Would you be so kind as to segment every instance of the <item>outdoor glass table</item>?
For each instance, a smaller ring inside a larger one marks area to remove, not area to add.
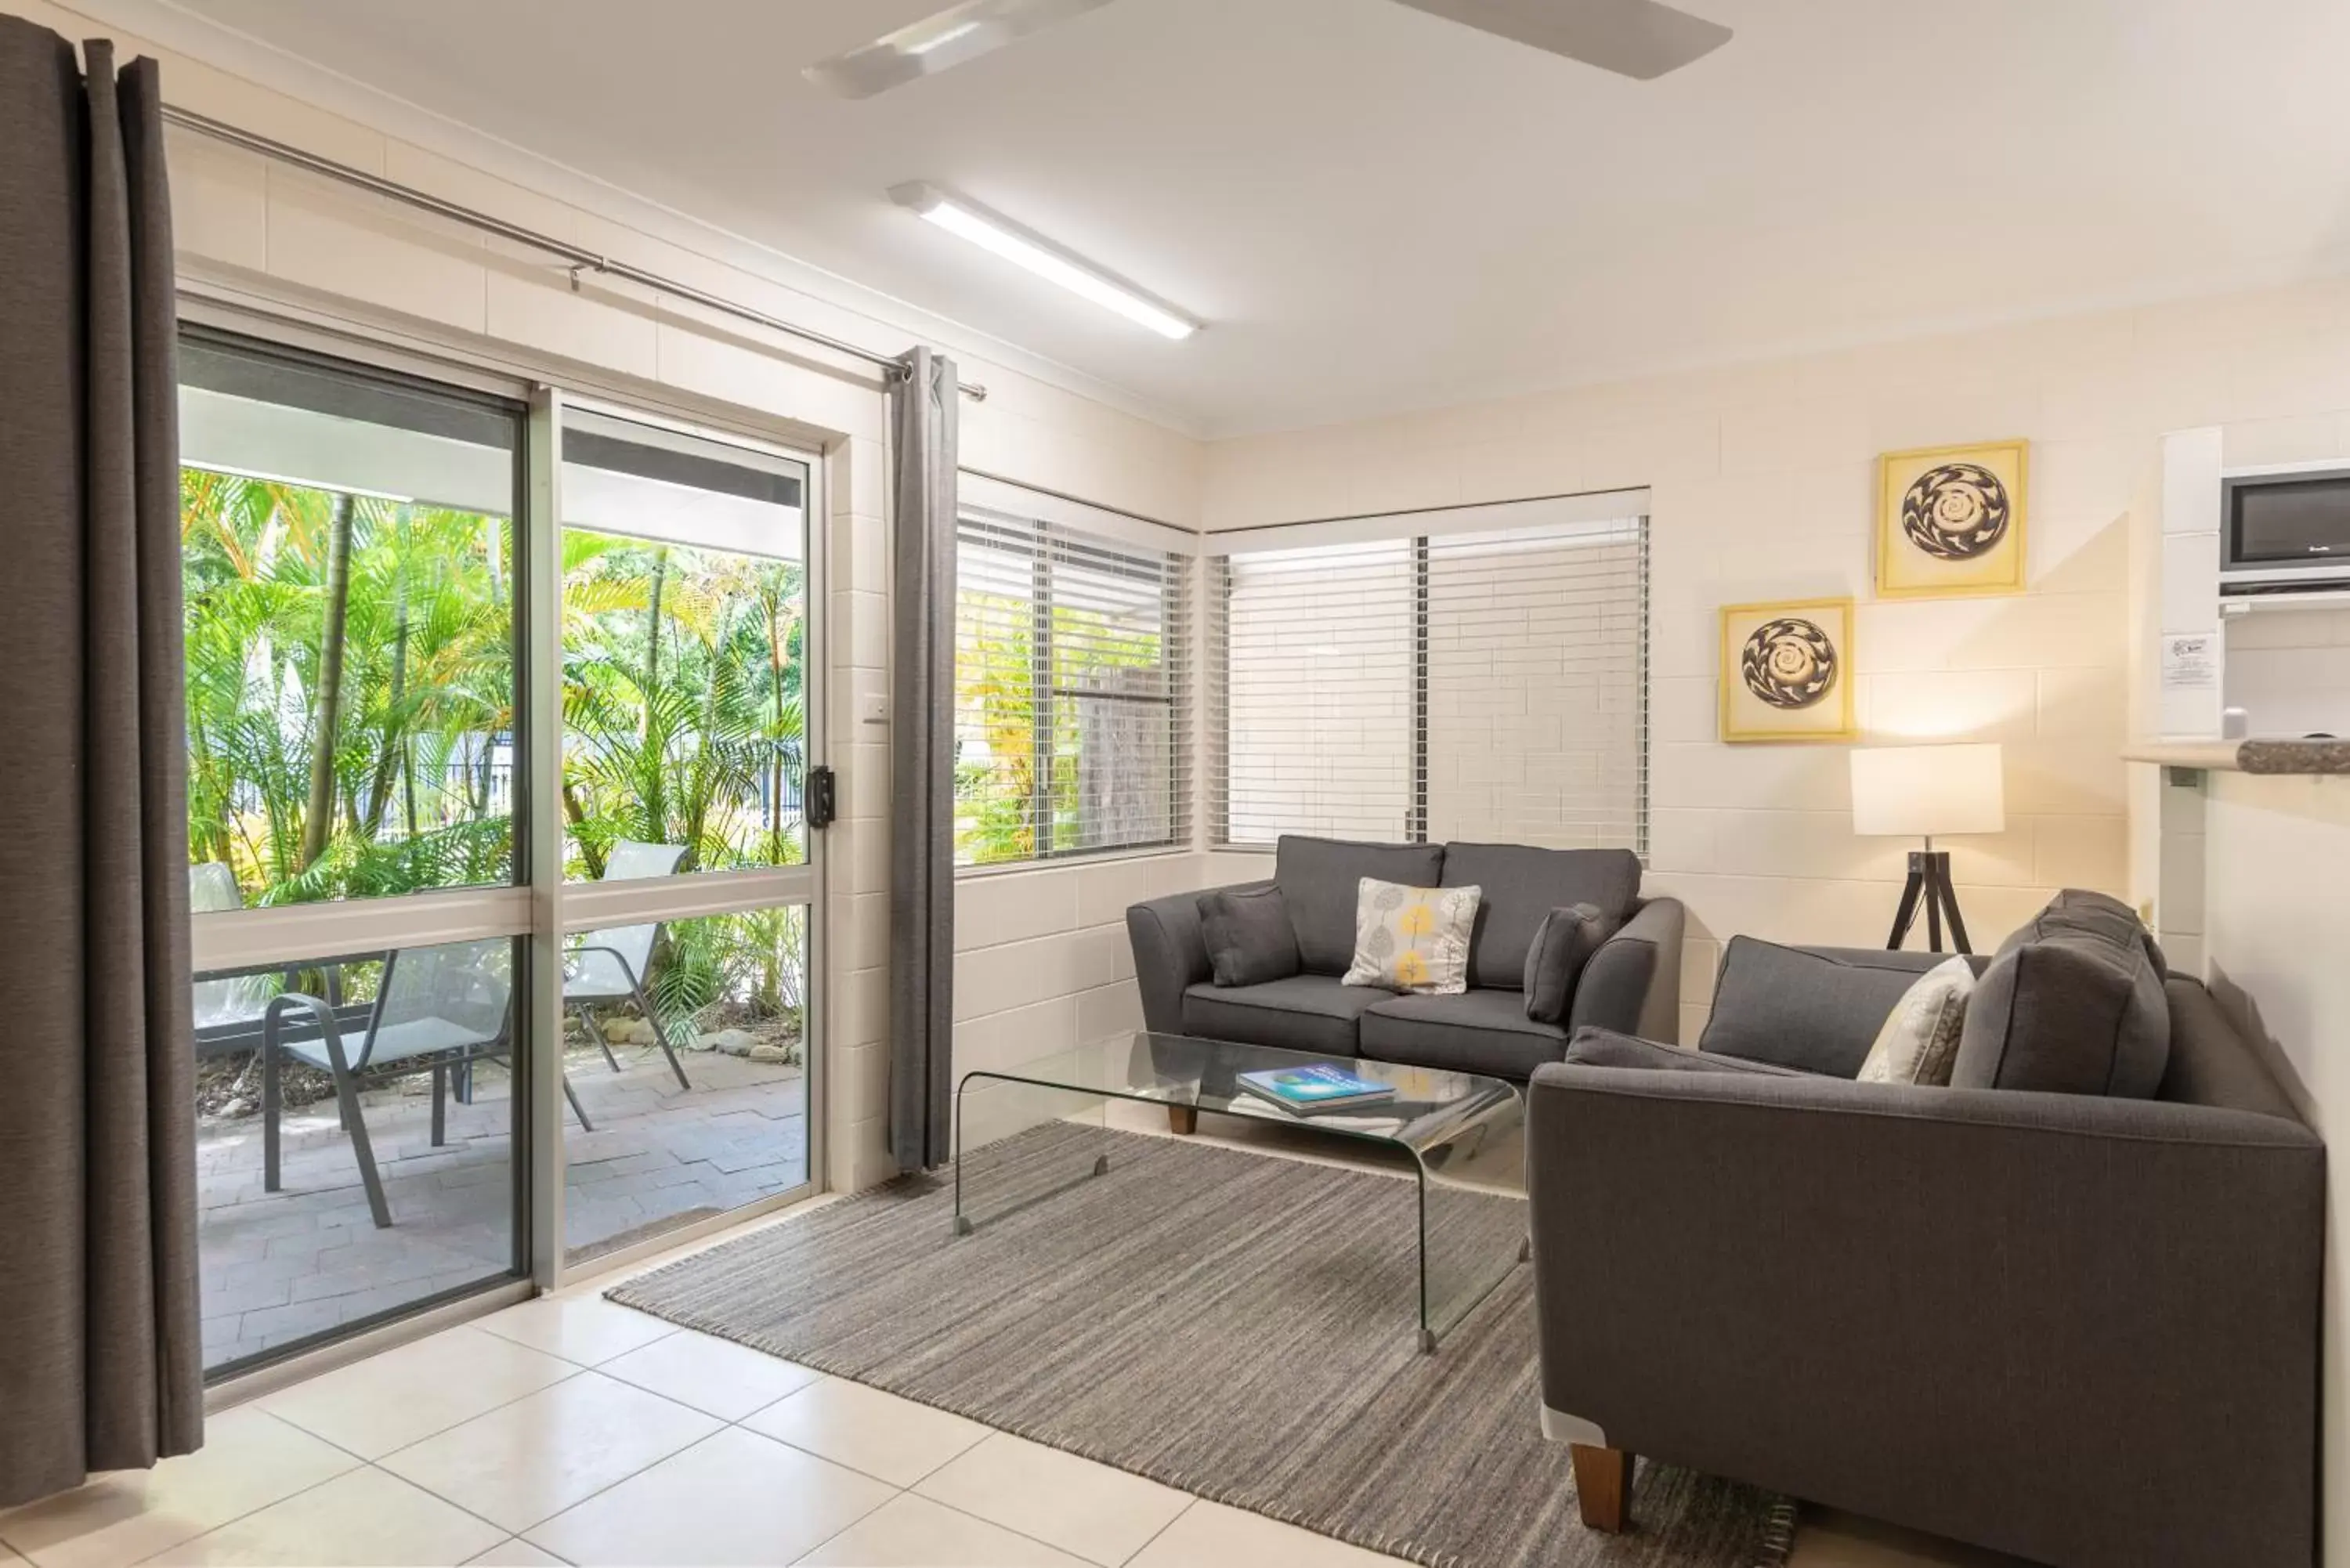
[[[1139,1102],[1170,1106],[1179,1128],[1198,1110],[1234,1115],[1394,1148],[1410,1156],[1418,1185],[1419,1342],[1429,1352],[1528,1256],[1523,1209],[1496,1224],[1495,1201],[1523,1199],[1523,1095],[1514,1085],[1498,1078],[1184,1036],[1135,1033],[1005,1067],[967,1071],[957,1084],[955,1233],[966,1237],[991,1220],[1051,1198],[1110,1166],[1108,1138],[1055,1183],[1039,1191],[1031,1182],[993,1186],[983,1168],[965,1172],[968,1154],[1046,1122],[1107,1129],[1104,1107],[1113,1102]],[[1326,1064],[1395,1086],[1395,1099],[1349,1113],[1301,1116],[1247,1093],[1236,1082],[1242,1073]]]

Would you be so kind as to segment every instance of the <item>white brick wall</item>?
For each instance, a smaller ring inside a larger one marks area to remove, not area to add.
[[[956,903],[955,1063],[957,1072],[1010,1064],[1141,1026],[1140,1002],[1123,915],[1131,903],[1205,886],[1209,857],[1178,853],[1036,868],[969,874],[958,881]]]
[[[2128,512],[2158,466],[2160,432],[2187,425],[2221,424],[2230,464],[2335,457],[2350,448],[2350,284],[2335,283],[2043,322],[1454,408],[1418,416],[1221,441],[1208,448],[1202,525],[1216,530],[1395,508],[1400,474],[1413,475],[1410,505],[1469,504],[1634,484],[1652,489],[1652,888],[1685,898],[1693,916],[1685,971],[1685,1030],[1700,1026],[1721,943],[1732,934],[1876,944],[1889,927],[1906,845],[1853,836],[1843,748],[1723,746],[1714,740],[1716,608],[1726,602],[1843,593],[1857,598],[1856,713],[1866,742],[1994,738],[2007,747],[2008,832],[1948,844],[1977,944],[1995,940],[2060,885],[2128,888],[2125,743],[2130,659]],[[2028,593],[1997,598],[1872,602],[1870,543],[1876,454],[1895,448],[2012,436],[2033,441]]]
[[[841,774],[843,818],[830,840],[827,1147],[828,1184],[849,1190],[891,1174],[885,1140],[889,786],[887,729],[859,723],[858,697],[888,691],[889,639],[886,408],[870,368],[625,285],[588,277],[575,294],[566,268],[537,254],[176,130],[169,140],[182,276],[615,392],[705,405],[824,452],[830,502],[830,759]],[[168,101],[431,192],[887,353],[901,351],[909,336],[715,258],[712,238],[682,221],[660,232],[614,217],[566,203],[146,42],[46,0],[0,0],[0,7],[75,37],[113,36],[121,57],[159,57]],[[962,457],[967,466],[1184,526],[1196,525],[1200,455],[1191,439],[996,365],[965,358],[960,373],[990,388],[986,404],[963,403]],[[1048,940],[990,963],[967,957],[981,994],[1019,995],[1076,1033],[1121,1026],[1139,1012],[1122,943],[1107,940],[1130,887],[1155,893],[1197,874],[1197,858],[1176,856],[1142,873],[1106,868],[1057,870],[1038,879],[1074,900]],[[1060,1036],[1025,1027],[1016,1012],[980,1018],[983,1039]],[[984,897],[999,910],[1020,904],[1028,877],[1007,877]]]
[[[2246,708],[2252,732],[2262,734],[2310,732],[2350,733],[2350,609],[2262,612],[2224,622],[2224,704]]]
[[[1654,885],[1690,902],[1689,1024],[1698,1023],[1719,945],[1734,931],[1861,943],[1883,940],[1902,846],[1852,837],[1841,750],[1721,746],[1711,740],[1715,607],[1725,601],[1840,592],[1860,598],[1856,699],[1869,740],[1989,736],[2009,746],[2009,832],[1952,844],[1966,908],[1981,938],[1996,937],[2061,883],[2124,888],[2128,511],[2167,429],[2220,423],[2229,463],[2304,460],[2350,450],[2350,286],[2329,284],[2095,315],[1471,405],[1369,423],[1199,444],[1136,417],[993,364],[963,365],[993,395],[963,410],[967,465],[1181,525],[1213,528],[1638,484],[1653,491]],[[888,843],[887,739],[857,724],[854,697],[888,685],[884,403],[869,371],[685,306],[592,278],[575,295],[561,266],[248,156],[174,134],[175,215],[186,273],[559,372],[577,366],[601,385],[748,411],[825,450],[833,502],[833,739],[847,813],[833,847],[831,1179],[853,1187],[879,1176]],[[888,350],[905,336],[723,260],[690,223],[665,230],[573,206],[147,44],[43,0],[0,4],[76,37],[112,33],[128,52],[162,55],[170,99]],[[960,1020],[965,1047],[989,1051],[1025,1031],[1095,1033],[1132,1017],[1132,992],[1109,933],[1132,898],[1254,873],[1249,857],[1180,857],[985,878],[991,920],[1034,898],[1055,926],[958,955],[979,1000],[1003,1004]],[[2015,434],[2033,440],[2029,594],[1976,600],[1867,603],[1874,455],[1894,447]]]

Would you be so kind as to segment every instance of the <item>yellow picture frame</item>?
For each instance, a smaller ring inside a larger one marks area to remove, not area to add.
[[[1913,449],[1880,454],[1877,462],[1874,576],[1876,596],[1884,598],[1961,597],[2021,593],[2026,587],[2030,442],[2018,439]]]
[[[1854,702],[1854,599],[1843,597],[1726,605],[1720,609],[1719,738],[1725,743],[1847,742],[1857,737]]]

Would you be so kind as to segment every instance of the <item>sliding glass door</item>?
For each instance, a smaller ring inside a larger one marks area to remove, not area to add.
[[[520,401],[212,337],[190,337],[182,349],[182,524],[191,898],[196,929],[192,1040],[198,1090],[203,1332],[207,1367],[235,1367],[518,1273],[524,1268],[515,971],[529,905],[517,889],[517,697],[529,656],[521,629],[516,533],[525,424]]]
[[[813,464],[788,451],[432,366],[425,376],[193,329],[182,343],[182,523],[189,800],[205,1365],[234,1372],[471,1292],[579,1267],[809,1188],[819,835],[802,805],[820,739]]]
[[[809,464],[785,453],[612,413],[573,407],[563,415],[560,473],[563,705],[562,828],[569,944],[563,963],[563,1065],[577,1103],[570,1131],[563,1231],[575,1265],[802,1187],[809,1179],[808,1033],[815,882],[804,805],[810,738]]]

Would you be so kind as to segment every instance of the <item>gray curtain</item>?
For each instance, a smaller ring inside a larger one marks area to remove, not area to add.
[[[109,44],[88,43],[86,80],[67,41],[22,19],[0,16],[0,549],[8,587],[0,639],[0,992],[7,998],[0,1054],[0,1507],[72,1487],[92,1470],[142,1467],[199,1446],[202,1429],[179,566],[173,266],[157,70],[143,59],[117,73]]]
[[[953,898],[953,679],[956,568],[958,379],[952,361],[918,348],[893,392],[894,535],[890,937],[890,1146],[901,1171],[921,1170],[943,1164],[951,1155]]]

